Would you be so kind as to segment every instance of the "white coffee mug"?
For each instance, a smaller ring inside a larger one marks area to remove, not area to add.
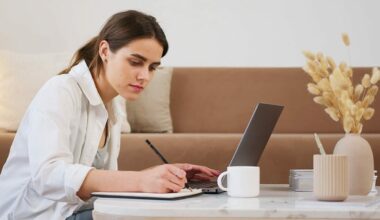
[[[217,180],[218,186],[223,190],[227,191],[228,195],[234,197],[255,197],[259,195],[260,187],[260,171],[259,167],[255,166],[231,166],[226,169],[228,170],[219,175]],[[228,187],[223,187],[222,180],[225,175],[227,175],[227,183]]]

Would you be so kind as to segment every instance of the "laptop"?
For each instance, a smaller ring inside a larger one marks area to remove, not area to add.
[[[231,160],[228,166],[257,166],[261,155],[268,141],[277,122],[284,107],[282,106],[270,104],[259,103],[257,104],[248,124]],[[224,191],[220,189],[215,181],[210,181],[206,182],[200,181],[190,181],[189,184],[190,188],[202,189],[203,193],[208,193],[212,194],[224,192]]]

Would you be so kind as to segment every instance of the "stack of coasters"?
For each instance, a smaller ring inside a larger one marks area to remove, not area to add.
[[[377,193],[376,185],[377,175],[377,170],[374,170],[373,182],[371,190],[371,193]]]
[[[299,192],[312,192],[313,190],[313,169],[290,169],[289,176],[289,186],[291,190]]]

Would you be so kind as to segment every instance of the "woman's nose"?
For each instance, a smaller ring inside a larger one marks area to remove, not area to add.
[[[138,75],[138,79],[150,80],[148,79],[150,79],[149,70],[150,69],[145,69],[145,68],[141,70]]]

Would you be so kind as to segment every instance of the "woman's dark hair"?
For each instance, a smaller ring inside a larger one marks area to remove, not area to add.
[[[63,74],[68,73],[73,66],[77,65],[83,58],[91,70],[93,70],[95,74],[98,74],[103,66],[103,62],[98,52],[99,50],[99,45],[102,40],[106,40],[109,44],[110,50],[114,53],[121,48],[134,40],[148,38],[155,38],[163,48],[162,58],[168,52],[168,43],[165,35],[162,29],[154,17],[134,10],[127,10],[129,11],[120,12],[112,16],[106,23],[98,35],[92,39],[77,51],[74,55],[69,67],[60,72],[59,74]]]

